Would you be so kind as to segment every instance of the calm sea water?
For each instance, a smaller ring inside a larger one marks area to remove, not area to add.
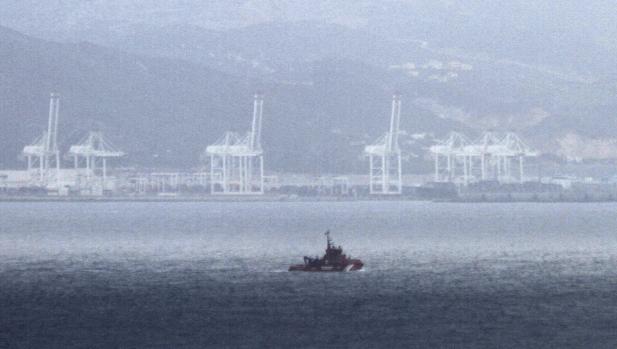
[[[617,348],[617,204],[464,204],[397,202],[259,203],[229,203],[0,203],[0,348],[246,348],[259,347],[320,348],[532,347]],[[288,264],[301,262],[303,255],[323,254],[326,228],[331,230],[336,243],[342,244],[348,254],[365,260],[365,272],[331,274],[287,273]]]

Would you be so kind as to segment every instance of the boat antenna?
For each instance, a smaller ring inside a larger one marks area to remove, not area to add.
[[[328,229],[325,233],[325,234],[327,238],[327,248],[329,249],[331,247],[331,243],[332,241],[330,237],[330,232]]]

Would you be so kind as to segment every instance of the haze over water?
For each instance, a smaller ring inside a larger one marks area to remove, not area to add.
[[[150,348],[257,347],[316,347],[328,344],[343,347],[460,347],[614,347],[617,342],[617,281],[617,204],[465,204],[376,201],[369,202],[171,203],[0,203],[0,347],[146,347]],[[326,228],[348,253],[365,261],[364,272],[335,274],[287,273],[288,264],[302,262],[302,256],[323,254]]]

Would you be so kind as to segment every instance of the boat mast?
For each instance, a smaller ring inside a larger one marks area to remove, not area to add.
[[[328,229],[325,234],[327,237],[327,249],[330,249],[331,247],[332,240],[331,240],[330,236],[330,232]]]

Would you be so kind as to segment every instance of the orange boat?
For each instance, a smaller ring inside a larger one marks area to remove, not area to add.
[[[361,270],[364,264],[361,260],[348,258],[343,252],[342,246],[334,246],[333,242],[330,237],[330,233],[328,230],[325,234],[327,237],[327,247],[325,251],[325,255],[321,258],[317,257],[313,258],[306,256],[304,258],[304,264],[298,264],[289,266],[289,271],[321,272],[331,272],[354,271]]]

